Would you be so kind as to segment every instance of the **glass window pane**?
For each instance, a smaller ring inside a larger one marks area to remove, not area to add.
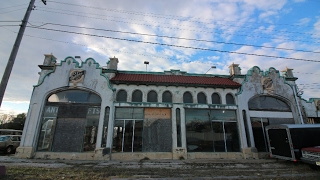
[[[117,94],[116,101],[121,102],[127,102],[127,92],[124,90],[120,90]]]
[[[188,152],[212,152],[213,150],[213,136],[211,126],[211,122],[209,121],[208,110],[204,110],[186,109],[186,132],[187,148]]]
[[[225,152],[225,140],[224,135],[223,122],[212,122],[213,136],[214,151],[217,152]]]
[[[101,103],[101,98],[97,95],[93,93],[85,91],[79,90],[66,90],[68,91],[64,91],[53,94],[48,98],[48,102],[61,102],[78,103]]]
[[[124,137],[123,142],[124,142],[123,145],[123,152],[132,152],[132,148],[133,144],[132,145],[133,137],[133,121],[131,120],[127,121],[125,121]]]
[[[268,120],[269,119],[263,118],[251,118],[251,122],[253,134],[254,138],[255,146],[259,152],[267,152],[267,143],[265,134],[265,130],[264,127],[268,125],[269,125]]]
[[[122,120],[117,120],[114,122],[113,139],[113,152],[122,152],[122,147],[123,149],[122,145],[123,139],[124,125],[124,121]]]
[[[232,121],[236,121],[236,111],[234,110],[211,110],[210,112],[210,116],[211,120],[223,120]]]
[[[116,108],[115,117],[115,119],[143,119],[144,117],[143,108]]]
[[[227,94],[226,97],[226,104],[234,105],[235,103],[234,98],[231,94]]]
[[[204,93],[198,93],[197,98],[198,103],[201,104],[206,104],[207,103],[206,96]]]
[[[226,140],[227,152],[238,152],[240,151],[239,138],[238,132],[237,123],[233,122],[224,122],[225,134]]]
[[[220,94],[214,93],[212,95],[212,104],[221,104],[221,99],[219,95]]]
[[[142,92],[139,90],[135,90],[132,95],[132,102],[142,102]]]
[[[181,125],[181,120],[180,115],[181,117],[180,113],[180,109],[178,107],[176,110],[176,121],[177,137],[177,147],[181,147],[182,146],[181,139],[181,127],[180,123]]]
[[[105,109],[105,114],[103,128],[103,134],[102,138],[101,147],[106,147],[107,137],[108,133],[108,129],[109,117],[110,109],[111,108],[107,107]]]
[[[191,93],[189,92],[185,92],[183,96],[183,102],[186,103],[193,103],[193,99]]]
[[[250,110],[262,110],[279,111],[291,111],[289,106],[283,101],[279,99],[273,97],[267,96],[260,96],[255,98],[254,98],[249,101],[248,104]]]
[[[143,125],[143,121],[141,120],[137,120],[135,121],[134,134],[134,140],[133,145],[134,147],[133,152],[142,152],[142,139]]]
[[[154,91],[150,91],[147,96],[147,102],[158,102],[157,95],[158,94]]]
[[[100,107],[98,106],[94,107],[89,107],[88,110],[86,119],[87,121],[85,129],[84,139],[83,146],[83,151],[91,151],[95,150],[96,144],[97,132],[99,123],[100,111]]]
[[[46,106],[44,109],[44,114],[41,123],[41,128],[39,136],[37,150],[40,151],[50,151],[54,134],[55,127],[57,114],[58,112],[58,107],[54,106]]]
[[[170,102],[171,104],[172,100],[172,95],[169,91],[165,91],[162,96],[162,102]]]

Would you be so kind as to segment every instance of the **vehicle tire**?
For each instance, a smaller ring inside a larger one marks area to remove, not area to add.
[[[12,146],[8,146],[5,151],[7,153],[5,154],[9,154],[13,153],[13,147]]]

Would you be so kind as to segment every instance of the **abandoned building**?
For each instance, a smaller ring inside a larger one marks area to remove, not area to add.
[[[319,99],[304,100],[297,94],[295,81],[299,78],[294,77],[292,69],[287,68],[281,72],[273,68],[263,71],[258,67],[252,67],[246,74],[242,74],[238,64],[230,64],[230,75],[192,74],[178,70],[171,70],[160,72],[121,71],[117,69],[118,58],[110,58],[107,67],[101,67],[92,57],[79,64],[73,57],[68,57],[59,63],[53,55],[45,55],[44,63],[40,67],[38,84],[34,86],[26,121],[20,146],[15,155],[22,158],[67,159],[98,160],[142,159],[147,158],[154,159],[239,158],[256,158],[263,157],[268,150],[264,127],[273,124],[299,124],[319,122]]]

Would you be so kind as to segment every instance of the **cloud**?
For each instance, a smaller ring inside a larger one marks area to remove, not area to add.
[[[148,71],[156,71],[160,72],[171,69],[178,69],[192,73],[205,73],[213,65],[218,67],[207,72],[213,74],[229,74],[228,66],[233,62],[240,64],[243,73],[253,66],[257,65],[263,69],[271,67],[282,70],[287,66],[294,69],[294,73],[299,72],[298,83],[319,82],[314,74],[300,74],[304,72],[319,74],[317,63],[235,54],[229,52],[243,52],[253,54],[260,54],[309,59],[319,59],[317,54],[251,46],[244,46],[244,44],[315,51],[320,51],[316,38],[320,37],[320,20],[297,7],[291,1],[281,0],[230,0],[222,1],[218,0],[184,1],[179,0],[147,1],[143,0],[127,1],[100,1],[96,0],[79,2],[74,0],[69,0],[69,5],[59,3],[60,1],[49,1],[45,7],[40,0],[36,2],[37,9],[32,11],[29,22],[42,28],[55,29],[87,34],[111,37],[107,38],[60,32],[34,28],[29,24],[25,32],[9,81],[1,110],[9,111],[22,104],[11,104],[20,101],[26,102],[30,99],[33,87],[38,81],[40,69],[38,67],[44,60],[43,54],[53,53],[57,58],[59,62],[68,56],[81,56],[82,61],[92,56],[101,66],[105,66],[110,56],[119,58],[119,70],[145,71],[144,61],[149,61]],[[0,67],[0,74],[3,73],[17,34],[11,31],[18,31],[20,22],[13,23],[18,26],[0,27],[0,62],[4,65]],[[20,20],[24,16],[25,10],[19,10],[9,13],[1,14],[1,20],[13,21]],[[305,89],[305,97],[320,97],[320,93]],[[1,7],[9,7],[18,4],[13,1],[4,1]],[[63,25],[80,26],[89,28],[79,28],[51,25],[44,23],[54,23]],[[297,22],[303,27],[289,26],[289,22]],[[91,28],[128,32],[124,33],[96,30]],[[140,33],[159,36],[142,36],[133,33]],[[129,41],[131,40],[159,43],[155,44]],[[305,10],[311,5],[305,2]],[[200,41],[188,40],[182,38],[204,40]],[[300,17],[292,16],[296,13],[300,13]],[[313,23],[312,27],[306,25]],[[311,39],[309,33],[313,34]],[[179,39],[167,37],[178,37]],[[5,11],[0,9],[0,13]],[[185,48],[176,46],[190,47]],[[128,40],[119,40],[119,38]]]

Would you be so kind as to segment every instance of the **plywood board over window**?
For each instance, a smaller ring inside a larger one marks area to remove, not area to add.
[[[146,152],[171,152],[172,150],[172,130],[171,113],[171,109],[157,108],[145,108],[144,128],[143,135],[143,151]]]

